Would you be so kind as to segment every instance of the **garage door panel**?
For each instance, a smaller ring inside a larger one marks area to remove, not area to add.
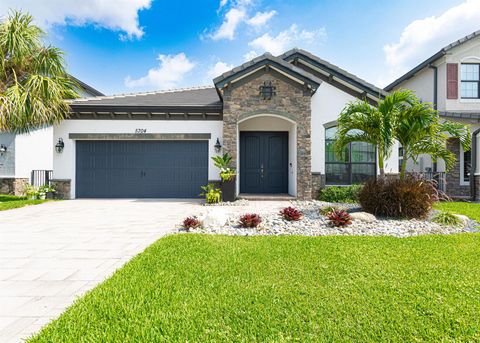
[[[199,197],[200,187],[208,183],[208,141],[77,141],[76,170],[76,197],[139,197],[162,198],[178,197],[183,198]]]

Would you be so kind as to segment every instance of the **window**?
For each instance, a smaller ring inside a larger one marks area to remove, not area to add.
[[[332,127],[325,130],[326,183],[330,185],[338,185],[355,184],[364,182],[376,175],[376,150],[374,145],[362,142],[353,142],[347,145],[343,150],[340,156],[336,155],[334,150],[336,127]]]
[[[480,64],[461,64],[461,98],[466,99],[480,99],[480,92],[479,94],[480,88],[479,86],[480,82]]]
[[[468,185],[470,181],[471,165],[471,151],[463,151],[463,147],[461,145],[460,152],[460,181],[461,185]]]

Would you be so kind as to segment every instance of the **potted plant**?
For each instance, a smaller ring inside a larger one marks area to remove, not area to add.
[[[236,170],[229,166],[233,157],[226,153],[221,156],[216,156],[212,157],[213,160],[216,167],[220,169],[221,186],[222,196],[222,200],[231,202],[235,201],[236,197],[235,191],[236,179]]]
[[[44,185],[40,187],[40,190],[41,194],[44,194],[44,199],[54,199],[54,193],[56,192],[55,188],[50,185]]]

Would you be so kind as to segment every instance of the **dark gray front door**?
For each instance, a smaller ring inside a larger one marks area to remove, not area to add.
[[[248,131],[240,133],[240,193],[265,193],[269,194],[282,193],[288,193],[288,132],[261,132]]]
[[[197,197],[201,191],[200,187],[208,183],[208,141],[76,141],[76,197],[81,198],[192,198]]]

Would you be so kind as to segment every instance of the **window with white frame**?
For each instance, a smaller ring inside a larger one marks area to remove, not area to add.
[[[480,99],[480,64],[469,63],[465,63],[461,65],[461,99]]]

